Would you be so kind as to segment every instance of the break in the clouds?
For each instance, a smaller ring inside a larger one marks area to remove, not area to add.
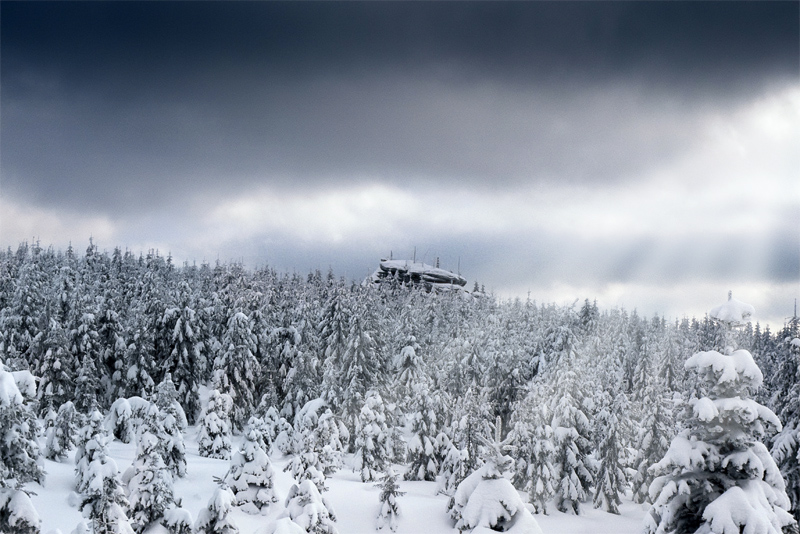
[[[800,110],[800,8],[793,2],[388,2],[236,2],[94,3],[2,2],[2,14],[2,139],[1,225],[4,245],[35,237],[60,246],[94,236],[103,246],[156,247],[188,261],[239,259],[299,271],[330,267],[355,279],[364,275],[388,252],[434,257],[505,296],[530,294],[539,300],[599,297],[601,303],[670,314],[699,313],[715,303],[700,300],[738,287],[775,322],[789,313],[800,282],[800,192],[797,181]]]

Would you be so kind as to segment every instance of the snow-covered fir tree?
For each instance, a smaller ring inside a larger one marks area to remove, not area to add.
[[[336,518],[333,509],[326,499],[322,497],[316,486],[309,479],[292,486],[285,502],[285,510],[279,517],[287,517],[302,528],[307,534],[338,534],[335,524]]]
[[[232,491],[224,483],[216,488],[205,509],[202,509],[199,513],[195,523],[194,530],[195,534],[238,534],[239,530],[233,520],[229,515],[235,505],[236,499]]]
[[[72,402],[66,401],[59,409],[52,426],[46,430],[46,434],[45,457],[51,460],[58,461],[64,460],[75,443],[76,434],[80,426],[80,418]]]
[[[231,421],[235,428],[242,429],[248,417],[255,407],[257,398],[255,394],[256,386],[260,381],[261,367],[255,356],[257,340],[251,329],[250,319],[243,313],[237,312],[232,315],[228,321],[226,330],[222,340],[222,350],[214,362],[213,372],[215,389],[230,396],[233,400],[232,409],[230,413]]]
[[[385,407],[381,395],[371,390],[366,396],[365,402],[361,409],[356,425],[356,449],[354,463],[354,470],[359,472],[363,482],[376,480],[380,473],[384,470],[392,454],[388,449],[390,433],[386,423]]]
[[[160,454],[158,437],[150,432],[144,431],[139,435],[136,456],[132,466],[132,470],[128,485],[130,508],[130,520],[135,532],[141,534],[152,524],[162,519],[165,511],[174,504],[173,485],[173,479]]]
[[[642,401],[642,409],[643,417],[640,423],[638,432],[634,442],[634,449],[637,451],[633,466],[636,472],[633,476],[631,487],[634,501],[638,503],[649,501],[649,488],[653,481],[654,476],[650,468],[664,457],[674,434],[673,425],[672,401],[666,398],[667,392],[662,389],[659,380],[652,379],[648,382]]]
[[[164,511],[164,513],[161,524],[169,534],[193,534],[193,529],[194,521],[190,512],[184,508],[176,506],[171,506]]]
[[[504,444],[499,441],[501,428],[500,417],[497,418],[495,442],[491,443],[486,440],[487,456],[484,464],[460,483],[448,506],[448,510],[456,528],[461,532],[469,531],[473,532],[494,531],[538,534],[542,532],[537,522],[528,510],[508,477],[513,465],[513,459],[503,454],[501,450]]]
[[[35,434],[36,422],[11,373],[5,370],[0,361],[0,532],[11,532],[23,534],[38,534],[40,530],[40,519],[27,494],[22,488],[23,484],[34,481],[41,483],[44,479],[44,471],[40,462],[40,453]]]
[[[404,480],[421,480],[434,481],[439,471],[439,460],[436,453],[435,440],[438,433],[436,411],[432,405],[430,392],[424,384],[418,384],[413,388],[414,396],[414,411],[410,416],[412,436],[408,445],[409,460],[410,464],[404,476]]]
[[[108,456],[106,436],[99,435],[89,443],[94,450],[90,461],[86,466],[86,470],[82,475],[84,481],[81,488],[82,496],[80,507],[84,515],[89,521],[93,534],[134,534],[126,512],[129,506],[128,500],[123,490],[116,462]]]
[[[229,395],[221,393],[217,390],[211,390],[206,407],[200,421],[199,452],[201,456],[226,460],[230,458],[232,445],[231,440],[231,425],[229,416],[233,402]]]
[[[397,483],[397,474],[390,468],[388,468],[382,479],[382,483],[375,486],[382,490],[379,497],[380,509],[376,521],[376,529],[380,530],[387,525],[392,532],[397,531],[398,522],[398,518],[400,514],[399,506],[397,501],[398,497],[405,495],[405,492],[400,492]]]
[[[619,392],[612,402],[603,407],[597,416],[599,427],[603,428],[603,434],[597,452],[597,456],[600,463],[595,479],[594,508],[600,508],[609,513],[619,514],[619,505],[622,504],[621,496],[627,488],[627,478],[623,467],[624,429],[619,419],[630,409],[624,392]]]
[[[673,439],[664,458],[652,468],[657,477],[649,489],[654,502],[652,510],[645,518],[645,530],[649,533],[702,532],[717,534],[732,532],[748,532],[779,533],[796,525],[788,510],[790,504],[780,472],[764,444],[760,441],[769,427],[781,428],[780,422],[773,412],[749,398],[753,391],[761,385],[763,376],[748,350],[735,350],[733,328],[742,324],[752,313],[752,308],[729,297],[728,303],[711,311],[722,331],[719,337],[723,353],[713,350],[694,354],[685,363],[686,369],[697,373],[700,396],[692,398],[686,408],[687,428]]]
[[[259,440],[257,430],[249,427],[244,436],[244,440],[239,450],[233,454],[230,468],[224,480],[225,484],[233,491],[236,505],[246,512],[251,514],[264,513],[269,510],[269,507],[278,501],[274,487],[274,470],[267,454]]]
[[[797,337],[797,317],[793,317],[794,331],[789,330],[784,341],[790,348],[789,356],[794,364],[794,375],[795,381],[789,390],[786,402],[780,414],[784,425],[783,429],[774,437],[771,453],[777,464],[786,483],[786,490],[791,503],[790,509],[796,521],[800,521],[800,337]]]
[[[75,392],[74,396],[76,409],[81,413],[87,415],[99,407],[98,396],[101,387],[99,374],[92,355],[85,355],[76,379]]]
[[[558,482],[556,488],[556,506],[559,511],[580,514],[580,503],[585,501],[594,479],[588,457],[591,445],[589,438],[591,431],[589,421],[580,402],[581,396],[578,384],[578,378],[573,370],[562,370],[555,388],[559,395],[554,400],[552,426],[555,444],[554,466],[558,471]]]
[[[512,452],[516,459],[516,469],[512,481],[517,488],[528,493],[529,500],[535,512],[547,514],[547,504],[555,494],[556,478],[557,472],[553,464],[555,453],[553,432],[550,423],[552,419],[549,407],[546,402],[543,402],[541,389],[545,389],[546,393],[550,393],[549,388],[534,388],[526,397],[517,410],[514,426],[508,437]]]

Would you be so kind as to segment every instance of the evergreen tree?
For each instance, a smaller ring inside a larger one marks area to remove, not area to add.
[[[206,508],[200,511],[197,518],[194,529],[196,534],[238,534],[239,530],[229,515],[233,508],[236,499],[233,492],[224,484],[216,488]]]
[[[147,431],[140,433],[135,459],[133,465],[133,474],[128,484],[130,507],[130,516],[132,527],[137,534],[142,534],[151,524],[162,519],[165,512],[174,502],[172,477],[159,452],[159,441],[157,436]]]
[[[393,532],[397,530],[397,524],[400,513],[399,506],[396,499],[406,493],[400,492],[397,483],[397,476],[393,470],[389,468],[384,475],[382,483],[375,486],[381,488],[381,493],[379,497],[380,507],[379,513],[376,519],[376,529],[379,530],[386,526]]]
[[[580,503],[584,501],[594,480],[588,460],[591,443],[588,438],[590,431],[589,421],[581,406],[578,385],[578,378],[573,370],[562,371],[556,387],[561,396],[555,399],[552,425],[556,451],[554,462],[560,480],[556,488],[556,506],[559,511],[580,514]]]
[[[665,392],[661,390],[659,382],[655,380],[649,381],[643,397],[643,411],[644,416],[639,426],[639,431],[634,444],[637,455],[634,462],[635,473],[632,482],[633,500],[639,504],[649,500],[649,488],[655,476],[649,468],[662,459],[666,453],[671,439],[674,433],[673,429],[674,425],[671,406],[668,400],[664,397]]]
[[[388,449],[389,430],[386,424],[385,408],[381,396],[376,392],[372,391],[367,394],[365,402],[360,412],[356,426],[356,449],[354,465],[354,470],[359,471],[362,482],[374,481],[379,473],[385,469],[390,453]]]
[[[410,460],[410,465],[404,476],[404,480],[421,480],[434,481],[439,471],[439,462],[436,456],[435,439],[438,432],[436,411],[431,404],[430,391],[423,385],[419,383],[414,390],[416,411],[411,416],[411,429],[413,436],[408,445]]]
[[[596,485],[593,503],[595,508],[601,508],[608,513],[619,514],[619,506],[622,502],[620,496],[626,490],[627,482],[622,463],[622,441],[619,416],[629,408],[624,392],[620,392],[616,397],[612,406],[604,407],[597,416],[600,427],[604,429],[603,436],[597,452],[600,462],[596,478]]]
[[[780,414],[785,426],[774,439],[771,453],[777,464],[786,483],[786,490],[791,503],[790,509],[796,521],[800,521],[800,338],[788,336],[783,341],[791,346],[791,357],[795,364],[795,382],[789,391],[788,400]],[[793,320],[797,320],[796,316]]]
[[[154,349],[152,336],[145,330],[143,326],[139,326],[134,332],[126,349],[125,355],[126,367],[126,386],[127,396],[137,396],[149,398],[155,385],[153,377],[156,373],[156,364],[153,358]]]
[[[286,510],[279,517],[287,517],[302,528],[306,532],[310,534],[338,534],[335,524],[336,518],[331,505],[323,498],[315,485],[309,479],[294,485],[290,490],[285,503]]]
[[[129,503],[123,491],[116,462],[108,456],[106,439],[103,435],[92,441],[90,447],[94,450],[91,461],[86,467],[86,471],[83,475],[82,500],[80,507],[85,517],[89,519],[94,534],[134,534],[126,513]]]
[[[75,444],[75,435],[79,427],[79,417],[72,402],[66,401],[59,409],[52,427],[48,428],[46,435],[45,456],[49,460],[60,461],[66,458],[69,451]]]
[[[39,461],[40,454],[35,435],[36,422],[10,372],[6,371],[0,361],[0,532],[12,532],[26,534],[38,534],[40,529],[40,520],[27,495],[21,488],[23,484],[33,481],[41,483],[44,479],[44,471]]]
[[[160,327],[165,332],[166,342],[165,351],[167,358],[163,365],[164,369],[171,373],[178,391],[178,399],[182,406],[190,424],[195,424],[200,405],[198,387],[203,378],[203,366],[204,360],[202,352],[205,348],[202,342],[198,339],[198,335],[202,328],[196,313],[192,306],[188,285],[184,282],[181,286],[181,302],[180,307],[169,307],[164,312]]]
[[[38,397],[39,401],[38,412],[41,417],[51,410],[55,411],[73,396],[76,371],[76,363],[73,356],[68,349],[69,345],[66,333],[61,323],[51,316],[47,330],[43,333],[44,355],[42,363]]]
[[[98,399],[98,395],[100,391],[100,380],[94,359],[89,355],[85,355],[76,380],[75,391],[75,407],[81,413],[87,415],[99,407]]]
[[[349,429],[356,427],[356,420],[366,400],[367,392],[372,389],[379,390],[384,386],[386,367],[383,358],[382,348],[378,340],[376,331],[372,329],[370,314],[363,318],[361,314],[356,314],[351,319],[351,326],[348,338],[348,343],[341,360],[339,384],[342,384],[342,407],[345,421]]]
[[[686,361],[685,367],[698,373],[701,397],[691,399],[687,407],[687,428],[674,438],[665,456],[653,469],[657,476],[650,488],[650,494],[654,499],[654,506],[645,520],[646,532],[705,532],[717,534],[732,532],[780,532],[784,529],[795,528],[796,523],[787,510],[790,505],[779,469],[760,440],[769,426],[780,428],[780,423],[774,413],[749,398],[751,392],[761,385],[763,377],[748,350],[736,350],[731,330],[743,322],[753,309],[729,297],[728,303],[711,311],[720,328],[719,346],[724,347],[725,354],[716,351],[698,352]]]
[[[233,490],[236,505],[246,512],[253,514],[266,512],[270,506],[278,501],[274,487],[274,471],[268,456],[260,443],[255,429],[251,428],[245,433],[245,438],[239,450],[233,455],[230,468],[224,480],[225,484]]]
[[[231,426],[229,416],[232,404],[231,397],[216,390],[212,390],[209,395],[207,406],[201,419],[200,433],[198,443],[200,456],[227,460],[231,457]]]
[[[485,464],[462,481],[459,485],[448,506],[451,518],[455,521],[455,526],[460,532],[469,531],[495,531],[534,534],[542,534],[538,524],[525,506],[518,493],[507,477],[509,472],[513,467],[513,460],[500,451],[504,444],[499,441],[501,430],[500,417],[495,426],[496,434],[493,444],[484,439],[488,450]]]
[[[233,400],[231,417],[233,425],[237,428],[243,428],[246,420],[255,408],[256,399],[255,395],[256,385],[260,379],[260,365],[255,357],[257,340],[255,335],[251,332],[250,321],[244,313],[238,312],[231,316],[227,324],[227,329],[222,340],[222,349],[214,364],[214,387],[221,392],[229,394]]]

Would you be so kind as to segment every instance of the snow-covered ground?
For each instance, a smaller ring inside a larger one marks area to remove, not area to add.
[[[63,534],[70,534],[83,518],[77,508],[78,497],[72,492],[74,481],[74,465],[71,460],[61,463],[45,460],[46,480],[44,487],[31,483],[26,487],[35,493],[32,500],[42,520],[42,534],[52,534],[59,531]],[[374,483],[362,483],[358,475],[346,466],[325,481],[330,489],[325,495],[336,512],[338,530],[342,534],[371,534],[375,532],[374,521],[378,511],[380,490]],[[593,509],[590,502],[585,504],[579,517],[554,511],[545,516],[540,514],[535,516],[545,534],[639,534],[646,508],[625,499],[618,516]],[[400,480],[399,487],[406,494],[399,498],[401,513],[397,534],[452,534],[456,532],[446,512],[448,497],[436,494],[436,483],[418,481],[410,482]],[[181,499],[183,507],[190,511],[194,517],[206,506],[216,486],[214,477],[224,477],[230,465],[229,461],[199,457],[196,439],[197,430],[191,427],[186,435],[187,476],[175,480],[175,496]],[[264,527],[282,511],[283,505],[281,500],[266,516],[252,515],[236,510],[232,516],[242,534],[254,534]],[[113,441],[108,449],[122,473],[130,466],[134,459],[135,445]],[[275,487],[280,498],[284,499],[293,483],[291,475],[282,471],[289,460],[278,455],[271,458],[276,472]],[[148,534],[160,534],[164,531],[159,527],[153,527]],[[402,472],[402,466],[396,466],[397,472]]]

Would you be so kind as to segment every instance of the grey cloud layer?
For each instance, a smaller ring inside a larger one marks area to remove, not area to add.
[[[448,181],[477,187],[488,182],[510,185],[530,180],[595,182],[628,177],[691,144],[698,115],[709,108],[724,108],[798,73],[796,7],[793,3],[272,3],[170,3],[4,3],[2,22],[2,168],[6,190],[42,202],[96,210],[137,210],[178,204],[190,192],[210,189],[216,194],[261,183],[294,188],[356,180]]]

